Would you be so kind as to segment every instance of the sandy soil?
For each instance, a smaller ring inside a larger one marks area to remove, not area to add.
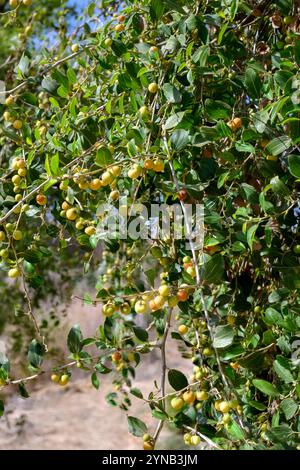
[[[69,386],[63,388],[51,383],[48,378],[44,380],[39,380],[29,388],[31,397],[25,400],[15,396],[7,398],[6,417],[0,420],[0,449],[51,449],[55,450],[62,449],[74,450],[89,449],[103,450],[118,449],[141,449],[141,440],[128,433],[126,414],[117,408],[109,406],[105,400],[105,395],[113,390],[110,383],[111,375],[100,376],[101,384],[99,391],[94,389],[90,383],[90,379],[80,371],[76,371]],[[75,303],[69,311],[69,317],[60,331],[61,339],[65,338],[70,325],[76,322],[80,323],[85,335],[92,334],[99,321],[99,313],[95,308],[85,306]],[[159,358],[156,352],[138,367],[137,378],[135,385],[147,394],[153,387],[153,381],[160,378],[160,365]],[[142,401],[133,397],[133,406],[128,413],[146,421],[152,432],[158,422],[151,417],[148,406]],[[174,432],[167,428],[162,433],[158,448],[166,449],[175,448],[180,449],[184,447],[180,436],[174,438]],[[187,368],[188,361],[184,361],[177,352],[175,342],[171,340],[168,344],[170,362],[168,366],[174,368]]]

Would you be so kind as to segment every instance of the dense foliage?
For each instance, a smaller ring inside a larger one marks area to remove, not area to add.
[[[153,434],[140,419],[128,416],[129,431],[144,440],[144,449],[153,449],[163,425],[169,423],[180,430],[187,445],[198,445],[203,439],[211,448],[274,449],[297,448],[299,441],[299,349],[300,331],[299,266],[300,246],[299,233],[300,203],[298,197],[300,172],[299,131],[300,75],[299,2],[290,0],[271,1],[221,0],[189,2],[182,0],[127,1],[122,13],[116,2],[90,2],[87,13],[89,17],[72,32],[68,31],[67,12],[60,4],[27,0],[10,0],[0,17],[2,43],[0,77],[7,87],[6,100],[0,107],[1,180],[0,189],[1,290],[6,282],[18,297],[24,290],[30,320],[36,333],[28,348],[29,369],[38,376],[45,372],[42,363],[47,351],[47,329],[42,329],[31,300],[40,291],[46,294],[50,273],[77,264],[85,274],[98,268],[95,296],[83,299],[101,311],[104,319],[94,337],[84,339],[78,324],[72,328],[67,339],[71,362],[67,365],[53,364],[51,379],[63,386],[69,382],[74,365],[89,372],[94,387],[99,388],[101,374],[112,374],[115,390],[107,398],[109,403],[129,412],[132,398],[146,401],[153,418],[159,421]],[[132,222],[138,202],[149,208],[152,203],[204,204],[205,237],[203,250],[195,250],[192,239],[183,240],[167,237],[150,240],[123,239],[117,231],[110,240],[102,229],[107,220],[99,211],[105,202],[127,211]],[[161,371],[149,397],[134,387],[135,368],[154,348],[161,352]],[[176,340],[193,373],[188,379],[181,371],[169,369],[168,344]],[[16,380],[11,362],[1,355],[1,385],[19,386],[19,392],[26,397],[26,377]],[[56,33],[52,44],[43,45],[42,37],[48,27]],[[17,47],[10,47],[12,37],[18,37]],[[104,244],[100,265],[96,254]]]

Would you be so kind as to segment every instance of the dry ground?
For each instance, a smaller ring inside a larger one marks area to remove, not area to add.
[[[75,371],[72,381],[67,387],[63,388],[51,383],[48,378],[40,379],[30,386],[30,398],[25,400],[15,396],[7,398],[7,417],[0,420],[0,449],[68,449],[72,450],[91,449],[101,450],[120,449],[141,449],[141,441],[128,433],[126,415],[120,409],[110,407],[105,400],[105,395],[112,390],[110,383],[111,375],[100,376],[101,384],[99,391],[95,390],[90,383],[90,379],[80,371]],[[64,326],[60,331],[62,345],[71,323],[80,322],[84,333],[88,336],[94,332],[100,318],[99,311],[95,308],[74,303],[70,309]],[[138,367],[137,378],[135,385],[147,393],[153,388],[153,380],[160,378],[160,363],[156,352]],[[133,397],[133,405],[129,413],[145,420],[149,426],[150,430],[154,429],[157,421],[151,418],[148,407],[144,402]],[[162,433],[159,447],[165,449],[176,448],[184,448],[181,436],[174,437],[174,432],[167,428]],[[177,352],[175,341],[169,341],[168,346],[169,367],[180,368],[187,368],[187,361],[183,360]]]

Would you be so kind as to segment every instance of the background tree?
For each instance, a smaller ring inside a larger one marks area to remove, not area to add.
[[[21,47],[1,51],[7,63],[2,71],[8,89],[5,103],[1,108],[1,266],[4,273],[23,289],[35,335],[29,346],[28,358],[31,377],[16,379],[7,358],[1,357],[1,385],[19,385],[24,396],[26,382],[45,372],[41,365],[49,343],[31,302],[55,266],[81,265],[85,273],[94,270],[97,245],[105,243],[94,299],[84,299],[101,309],[105,320],[93,337],[84,339],[78,324],[71,329],[67,340],[72,362],[53,366],[51,379],[63,386],[68,382],[75,364],[90,373],[93,385],[99,389],[99,374],[111,373],[117,390],[107,399],[128,412],[132,395],[148,403],[152,416],[159,421],[152,435],[140,419],[128,416],[129,432],[144,438],[144,449],[153,449],[164,424],[170,422],[182,431],[185,443],[197,446],[203,438],[211,447],[230,449],[296,448],[299,441],[299,377],[296,346],[299,335],[299,221],[298,180],[300,176],[299,135],[299,73],[300,53],[298,4],[289,0],[256,2],[218,0],[211,2],[130,1],[121,12],[117,3],[100,5],[92,1],[88,8],[89,20],[82,23],[68,40],[66,10],[56,10],[47,22],[42,3],[16,0],[0,19],[8,34],[13,34],[31,18],[42,31],[44,24],[58,31],[59,41],[52,47],[41,48],[27,37],[35,29],[23,33]],[[204,204],[205,237],[203,250],[196,250],[192,239],[176,240],[172,236],[150,242],[119,237],[103,240],[102,227],[108,221],[98,212],[104,201],[127,210],[132,221],[139,202],[149,208],[152,203],[181,204],[186,224],[191,224],[184,207],[185,202]],[[155,348],[161,353],[161,382],[147,398],[133,386],[136,365]],[[167,336],[179,343],[194,370],[189,380],[181,371],[168,369]],[[147,328],[141,328],[138,316],[147,315]],[[105,24],[98,24],[105,11]],[[166,391],[167,380],[174,391]]]

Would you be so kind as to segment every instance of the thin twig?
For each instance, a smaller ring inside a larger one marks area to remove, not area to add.
[[[161,351],[161,384],[160,388],[163,398],[165,394],[166,370],[167,372],[166,353],[166,344],[168,336],[172,314],[173,309],[170,307],[168,314],[165,327],[164,333],[160,347]],[[157,426],[155,433],[153,437],[154,443],[154,447],[156,443],[164,424],[164,420],[160,420]],[[165,400],[166,399],[162,398],[162,406],[165,410]]]

